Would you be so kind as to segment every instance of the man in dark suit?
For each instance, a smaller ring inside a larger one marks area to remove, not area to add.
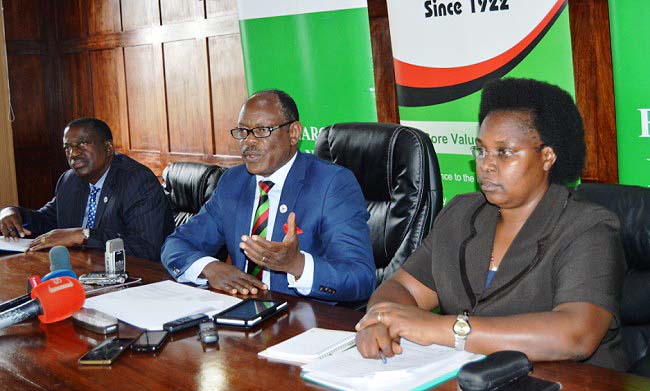
[[[244,165],[233,167],[223,174],[211,198],[196,216],[176,230],[165,242],[162,253],[163,264],[177,280],[199,283],[207,280],[212,287],[232,293],[253,294],[266,289],[334,302],[364,300],[374,290],[375,274],[367,223],[368,215],[364,198],[355,177],[349,170],[297,151],[297,146],[302,130],[295,101],[285,93],[277,90],[267,90],[252,95],[242,107],[237,128],[231,130],[232,137],[238,139]],[[232,265],[212,257],[225,244],[232,260]]]
[[[0,229],[5,238],[39,235],[30,245],[30,252],[61,245],[68,247],[84,245],[90,248],[104,249],[106,240],[123,238],[126,254],[152,260],[159,260],[161,243],[173,229],[173,221],[169,204],[155,175],[145,166],[124,155],[115,153],[110,128],[103,121],[92,118],[81,118],[69,123],[64,130],[63,146],[70,169],[61,176],[57,184],[54,198],[39,210],[31,210],[19,207],[8,207],[0,211]]]

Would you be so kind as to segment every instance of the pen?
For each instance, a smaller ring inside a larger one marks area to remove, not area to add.
[[[383,364],[386,364],[387,363],[387,359],[383,352],[380,349],[379,353],[381,361],[382,359]]]

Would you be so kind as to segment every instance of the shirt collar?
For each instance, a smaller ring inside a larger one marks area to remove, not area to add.
[[[109,171],[110,171],[110,165],[105,172],[100,178],[94,185],[90,183],[89,182],[89,187],[92,189],[93,186],[100,189],[102,188]]]

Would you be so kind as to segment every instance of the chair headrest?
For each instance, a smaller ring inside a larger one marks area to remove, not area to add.
[[[203,205],[209,198],[226,168],[199,162],[175,162],[166,167],[163,172],[164,188],[170,197],[174,210],[179,211],[193,213],[197,213]]]
[[[629,268],[640,270],[650,270],[650,189],[642,187],[616,184],[601,184],[589,183],[579,185],[575,191],[578,195],[603,206],[617,214],[620,221],[620,231],[627,264]]]

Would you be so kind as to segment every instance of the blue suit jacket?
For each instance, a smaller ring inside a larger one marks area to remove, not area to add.
[[[364,198],[354,175],[347,169],[324,161],[312,155],[298,153],[286,179],[279,204],[288,206],[286,212],[277,211],[272,237],[272,241],[282,241],[284,237],[283,226],[290,212],[295,212],[297,224],[304,232],[298,236],[300,249],[311,254],[314,260],[314,278],[310,297],[330,301],[353,301],[367,299],[375,287],[375,270],[367,223],[368,215]],[[213,256],[225,244],[235,266],[245,271],[246,259],[239,246],[241,235],[249,235],[256,183],[256,178],[247,171],[244,164],[230,169],[223,174],[212,196],[196,216],[176,230],[165,242],[162,252],[162,261],[172,275],[177,278],[195,261],[205,256]],[[293,295],[300,295],[288,286],[286,273],[272,271],[270,289]]]
[[[126,254],[157,261],[160,256],[160,248],[167,235],[172,232],[174,225],[171,209],[157,178],[150,169],[125,155],[115,154],[100,194],[96,215],[95,228],[91,229],[91,234],[85,246],[90,248],[105,249],[105,241],[121,237],[124,241]],[[19,208],[24,222],[29,230],[38,235],[57,228],[77,228],[82,226],[89,193],[89,186],[87,182],[77,177],[73,170],[68,170],[59,179],[53,199],[37,211],[23,208]]]

